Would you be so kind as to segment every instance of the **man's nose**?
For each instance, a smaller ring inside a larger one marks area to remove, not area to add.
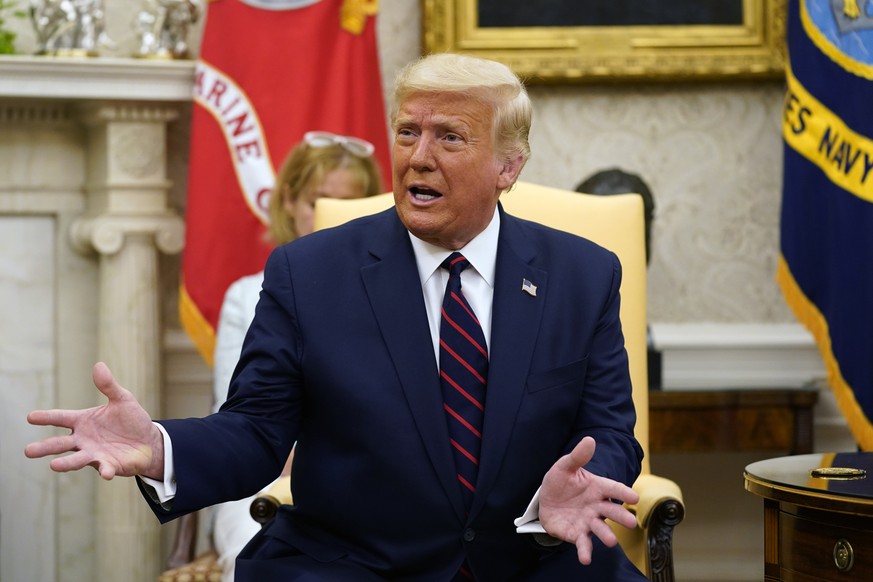
[[[412,167],[418,170],[425,169],[434,169],[433,140],[425,136],[421,136],[416,142],[413,148],[412,154],[410,158],[410,163]]]

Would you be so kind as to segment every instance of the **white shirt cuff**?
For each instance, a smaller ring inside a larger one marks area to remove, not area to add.
[[[517,533],[522,534],[532,534],[535,541],[542,546],[549,547],[560,545],[563,541],[548,534],[540,523],[538,514],[539,508],[539,489],[538,489],[528,506],[523,515],[514,521]]]
[[[522,516],[513,521],[517,529],[517,533],[546,533],[539,521],[538,511],[539,509],[539,488],[534,495],[527,508]]]
[[[163,437],[164,453],[164,480],[160,481],[143,476],[139,476],[143,483],[148,486],[153,500],[165,509],[169,509],[172,501],[176,493],[176,484],[172,445],[171,439],[163,426],[158,423],[154,423],[160,431]]]

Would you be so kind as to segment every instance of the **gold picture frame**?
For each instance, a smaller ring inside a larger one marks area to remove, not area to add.
[[[649,25],[541,26],[479,26],[479,0],[422,0],[423,48],[425,53],[456,52],[476,55],[505,63],[529,83],[575,83],[617,81],[666,81],[720,79],[780,78],[784,73],[786,0],[736,0],[741,6],[742,24]],[[573,4],[573,9],[583,9],[584,3],[579,0],[550,0]],[[537,0],[525,0],[535,5]]]

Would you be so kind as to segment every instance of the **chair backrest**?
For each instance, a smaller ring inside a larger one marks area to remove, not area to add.
[[[648,445],[649,444],[646,311],[646,268],[644,212],[642,197],[636,194],[621,194],[608,196],[584,194],[519,181],[515,187],[500,197],[505,209],[510,214],[585,237],[616,253],[622,265],[621,304],[620,313],[629,361],[634,401],[637,412],[636,436],[646,454],[643,463],[643,473],[649,473]],[[346,200],[323,198],[317,201],[315,211],[315,230],[341,224],[353,218],[375,213],[393,206],[393,197],[390,193],[362,199]]]

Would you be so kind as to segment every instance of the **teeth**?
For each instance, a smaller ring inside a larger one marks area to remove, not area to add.
[[[441,195],[435,192],[429,188],[423,187],[413,187],[409,189],[411,193],[417,200],[424,201],[429,201],[439,197]]]

